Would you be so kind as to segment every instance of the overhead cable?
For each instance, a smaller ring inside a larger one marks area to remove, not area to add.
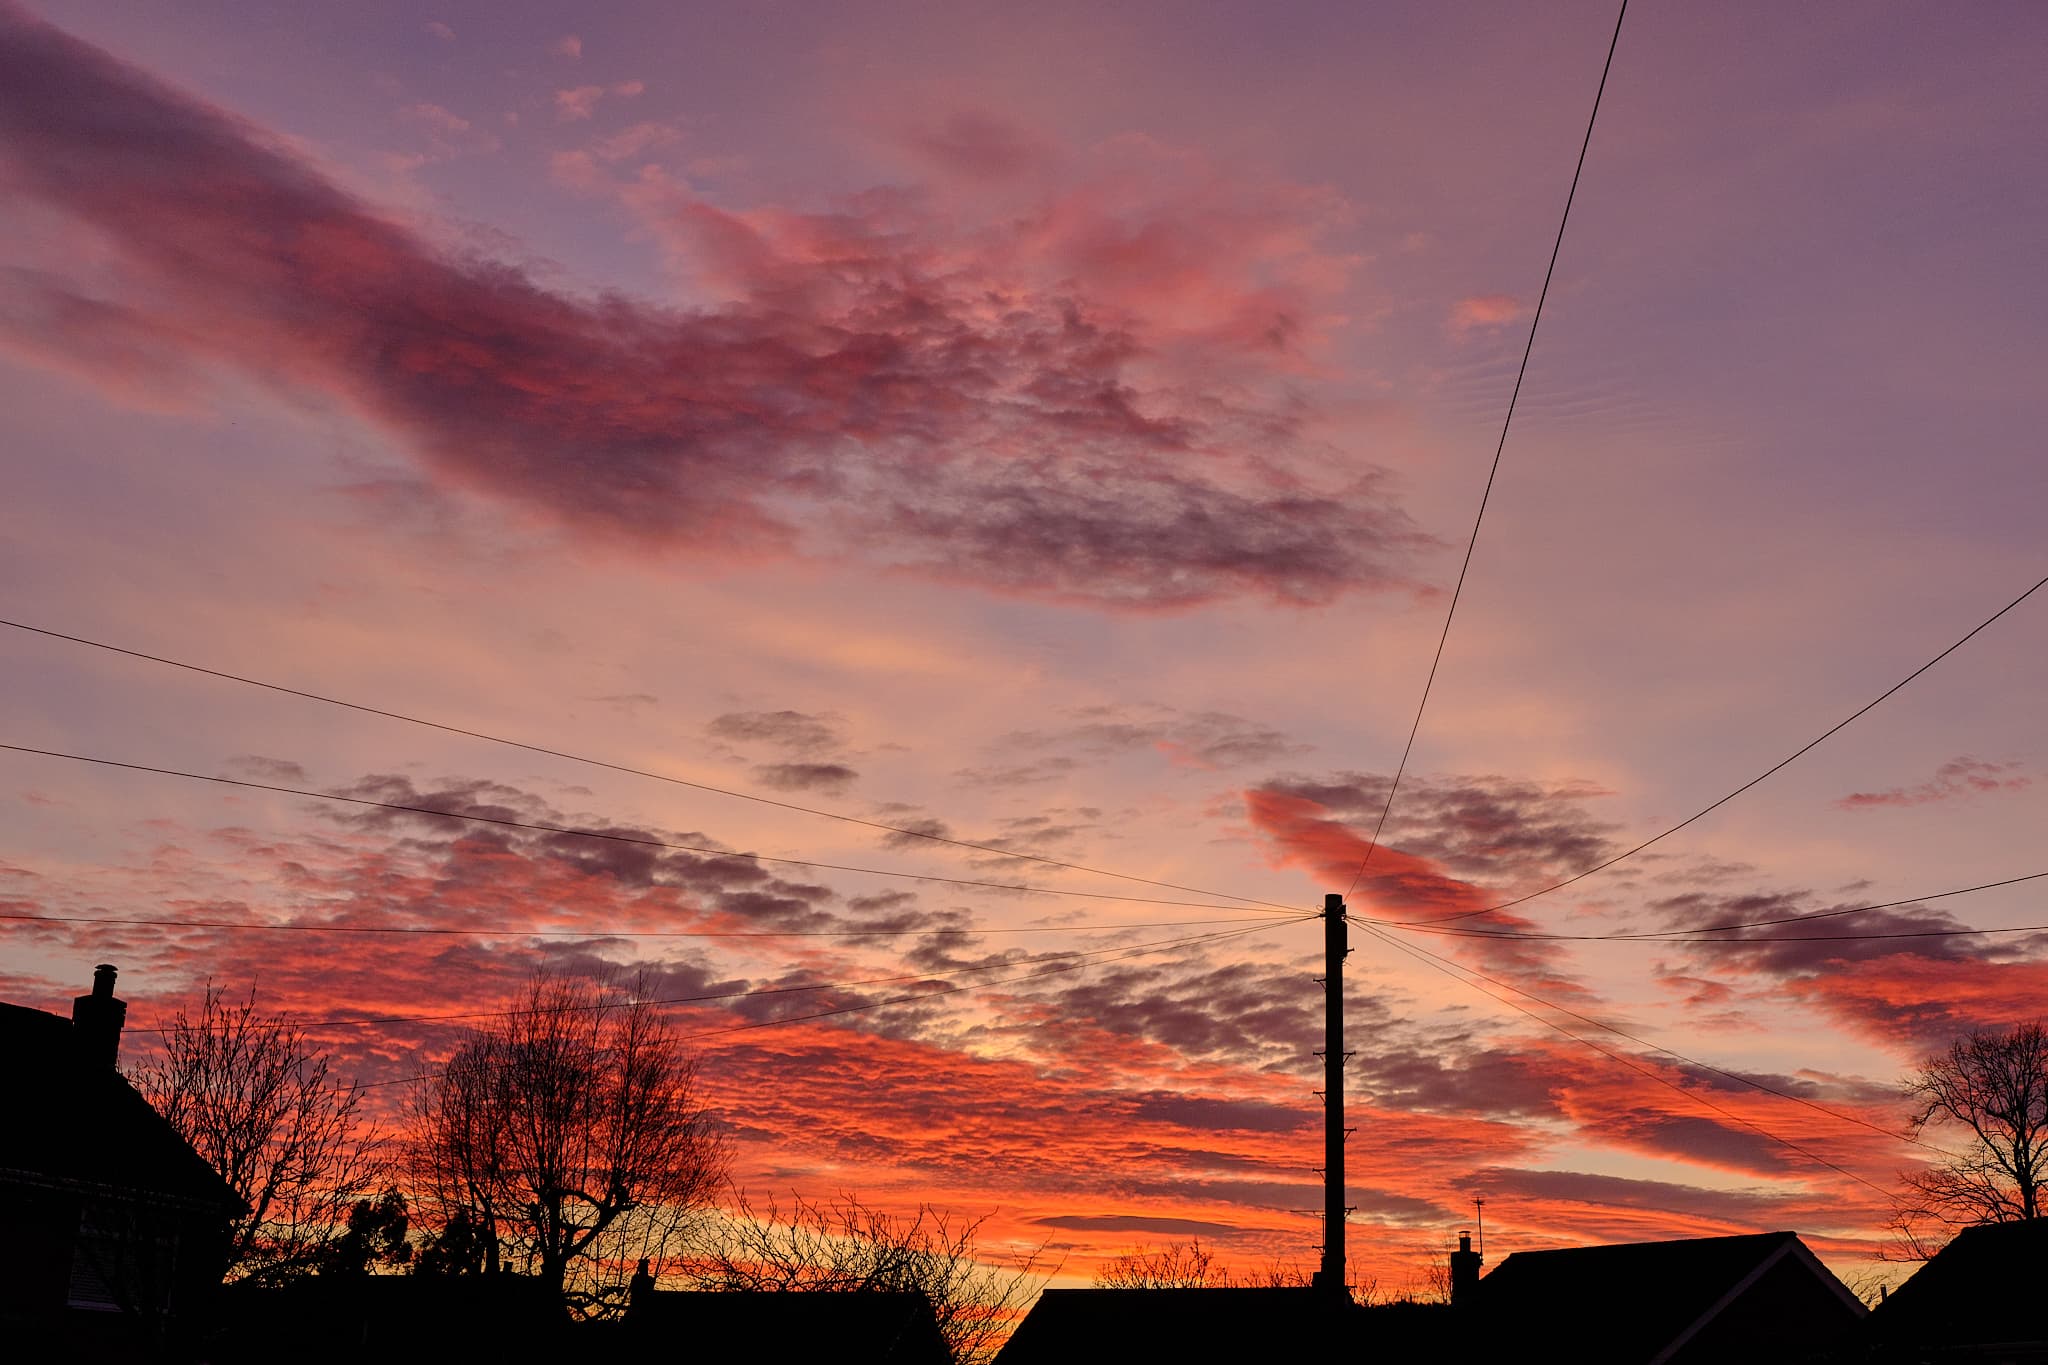
[[[1870,701],[1780,761],[1684,819],[1632,847],[1543,888],[1483,908],[1437,917],[1403,922],[1410,925],[1447,923],[1476,917],[1520,905],[1573,884],[1636,855],[1685,828],[1768,779],[1881,704],[2048,584],[2048,577],[2044,577]]]
[[[683,1035],[678,1041],[687,1042],[736,1033],[813,1021],[1027,981],[1129,958],[1167,952],[1198,942],[1216,942],[1275,930],[1300,921],[1293,920],[1262,923],[1249,929],[1170,940],[1165,945],[1119,950],[1118,956],[1083,962],[1063,962],[1048,968],[989,981],[973,982],[941,989],[798,1015],[787,1016]],[[434,1072],[360,1084],[357,1088],[364,1089],[436,1079]],[[506,1017],[506,1011],[497,1011],[493,1017]]]
[[[234,931],[465,936],[498,938],[657,939],[780,939],[813,938],[835,939],[1083,932],[1116,932],[1132,929],[1274,922],[1269,919],[1236,918],[1205,920],[1094,922],[1018,927],[933,927],[914,929],[769,930],[696,930],[540,929],[511,926],[463,927],[419,925],[350,925],[118,916],[72,916],[31,913],[0,912],[0,922],[61,925],[74,924],[230,930]]]
[[[334,697],[12,620],[0,619],[1,626],[223,680],[520,750],[722,796],[857,825],[898,836],[1125,881],[1258,905],[1256,900],[1104,869],[943,835],[910,826],[892,824],[684,778]]]
[[[1424,687],[1394,777],[1367,850],[1345,894],[1355,890],[1376,850],[1412,750],[1437,674],[1468,573],[1533,350],[1534,343],[1585,163],[1627,8],[1627,0],[1622,0],[1570,185],[1529,329],[1492,461]]]
[[[644,836],[446,810],[310,790],[1,742],[0,750],[239,788],[458,821],[686,852],[717,860],[732,859],[1019,893],[1212,910],[1236,910],[1246,907],[1041,887],[856,866],[703,847]],[[1241,898],[1247,906],[1291,915],[1302,914],[1301,908]]]
[[[1890,1199],[1893,1191],[1814,1152],[1701,1095],[1678,1084],[1662,1074],[1575,1032],[1512,1000],[1488,990],[1459,973],[1464,972],[1532,999],[1527,993],[1460,966],[1455,970],[1443,959],[1395,939],[1372,926],[1362,926],[1368,934],[1385,944],[1422,961],[1428,966],[1567,1037],[1713,1111],[1822,1166],[1872,1189]],[[1736,1073],[1724,1072],[1702,1063],[1691,1063],[1817,1109],[1834,1117],[1865,1126],[1900,1141],[1912,1141],[1901,1135],[1748,1080]],[[1692,1061],[1666,1049],[1654,1048],[1681,1060]],[[1587,1020],[1597,1027],[1620,1034],[1610,1026]],[[1566,1010],[1559,1010],[1576,1018],[1585,1018]]]
[[[1981,884],[1885,902],[1789,916],[1668,930],[1593,934],[1574,934],[1548,931],[1441,927],[1441,921],[1410,921],[1354,916],[1360,923],[1408,932],[1457,937],[1539,941],[1684,943],[1708,946],[1755,946],[1786,942],[1814,942],[1985,936],[2048,931],[2048,925],[1934,929],[1828,934],[1773,934],[1761,937],[1716,939],[1700,936],[1800,924],[1901,907],[2048,878],[2046,871]]]
[[[550,1007],[538,1010],[523,1008],[415,1015],[370,1016],[306,1021],[287,1019],[292,1028],[301,1030],[448,1022],[489,1018],[512,1018],[538,1013],[603,1012],[635,1004],[666,1006],[707,1003],[786,994],[812,993],[1007,970],[1026,964],[1008,961],[972,965],[857,980],[829,981],[773,987],[755,987],[691,996],[649,997],[579,1006]],[[1247,931],[1220,931],[1207,934],[1182,936],[1136,945],[1118,945],[1106,948],[1036,955],[1028,965],[1069,961],[1081,963],[1098,958],[1110,960],[1154,950],[1228,938]],[[129,1033],[163,1034],[174,1028],[128,1028]],[[1282,927],[1278,921],[1258,921],[1260,929]]]
[[[1544,1007],[1687,1064],[1779,1098],[1793,1102],[1838,1120],[1860,1126],[1889,1138],[1924,1146],[1929,1145],[1907,1135],[1776,1088],[1747,1076],[1686,1055],[1546,999],[1513,984],[1496,979],[1465,965],[1412,945],[1400,945],[1397,941],[1385,938],[1375,927],[1362,926],[1388,942],[1443,966],[1511,992]]]

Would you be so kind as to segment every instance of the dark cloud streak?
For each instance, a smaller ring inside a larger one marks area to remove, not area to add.
[[[102,239],[117,297],[98,298],[90,282],[15,270],[0,280],[0,336],[33,355],[120,382],[187,367],[227,366],[287,390],[336,398],[402,434],[439,480],[501,499],[614,547],[856,559],[994,590],[1114,607],[1169,609],[1242,594],[1316,605],[1351,590],[1408,586],[1406,562],[1427,544],[1370,472],[1344,488],[1317,490],[1271,464],[1272,451],[1303,440],[1299,403],[1258,343],[1222,334],[1204,340],[1212,362],[1246,368],[1255,380],[1238,408],[1166,378],[1129,300],[1091,298],[1086,278],[1047,290],[968,267],[950,268],[893,220],[902,204],[880,195],[844,213],[808,217],[802,244],[775,243],[742,219],[691,203],[672,216],[740,282],[737,298],[715,310],[683,311],[617,295],[581,299],[546,289],[512,265],[446,253],[349,194],[263,132],[11,7],[0,11],[0,175],[9,194],[66,216]],[[1077,227],[1103,280],[1141,264]]]

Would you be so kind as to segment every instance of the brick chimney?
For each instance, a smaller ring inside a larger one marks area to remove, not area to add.
[[[1482,1261],[1480,1254],[1472,1249],[1470,1232],[1460,1232],[1457,1250],[1450,1255],[1451,1288],[1451,1302],[1454,1308],[1469,1309],[1475,1305]]]
[[[113,995],[117,969],[112,964],[100,964],[95,969],[92,993],[75,997],[72,1016],[74,1045],[78,1055],[86,1065],[111,1069],[117,1065],[121,1033],[125,1022],[126,1003]]]

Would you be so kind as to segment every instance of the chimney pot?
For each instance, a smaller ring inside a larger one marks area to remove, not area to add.
[[[110,1069],[117,1067],[120,1039],[125,1021],[126,1003],[112,994],[118,969],[111,964],[101,964],[95,969],[92,993],[75,997],[72,1014],[74,1050],[85,1065]]]
[[[1458,1239],[1458,1249],[1450,1255],[1451,1289],[1451,1302],[1454,1309],[1468,1310],[1475,1304],[1482,1258],[1471,1246],[1471,1235],[1469,1231],[1460,1231]]]

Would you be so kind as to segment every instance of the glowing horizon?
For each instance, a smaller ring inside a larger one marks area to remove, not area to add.
[[[469,937],[0,921],[0,1000],[62,1011],[101,960],[119,965],[133,1053],[207,982],[309,1021],[490,1010],[537,962],[644,967],[665,997],[873,982],[677,1005],[749,1189],[989,1212],[990,1247],[1062,1246],[1071,1283],[1114,1254],[1199,1234],[1232,1267],[1315,1260],[1320,933],[1312,921],[1033,977],[1032,954],[1143,946],[1243,913],[1216,892],[1313,913],[1363,859],[1418,698],[1522,347],[1614,13],[1591,3],[1527,14],[1409,5],[1214,10],[1044,5],[1031,18],[894,3],[717,13],[454,6],[407,20],[338,11],[283,28],[234,0],[179,12],[84,0],[0,12],[0,400],[9,416],[1,617],[698,784],[671,785],[0,628],[10,707],[0,742],[248,780],[241,789],[1,753],[0,910],[19,915],[489,930]],[[1442,674],[1354,912],[1396,920],[1484,910],[1607,859],[1751,778],[1882,691],[2040,577],[2044,321],[2034,233],[2048,196],[2029,143],[2048,22],[1900,5],[1631,12]],[[1747,945],[1412,936],[1410,946],[1846,1116],[1846,1122],[1560,1015],[1626,1066],[1357,931],[1350,1004],[1354,1272],[1398,1294],[1485,1201],[1489,1250],[1789,1228],[1845,1273],[1877,1252],[1900,1166],[1898,1076],[1960,1031],[2034,1017],[2048,974],[2039,934]],[[1558,933],[1656,932],[1875,904],[2041,872],[2043,609],[2031,600],[1815,752],[1681,834],[1584,881],[1472,923]],[[453,1047],[460,1020],[315,1029],[349,1075],[394,1083]],[[1857,914],[1861,934],[2041,924],[2033,883]],[[633,834],[634,844],[305,800],[261,785]],[[748,1032],[714,1030],[958,985],[1005,963],[1004,983]],[[1189,895],[875,829],[879,824],[1205,890]],[[1041,898],[972,881],[1219,906]],[[850,824],[703,788],[846,813]]]

